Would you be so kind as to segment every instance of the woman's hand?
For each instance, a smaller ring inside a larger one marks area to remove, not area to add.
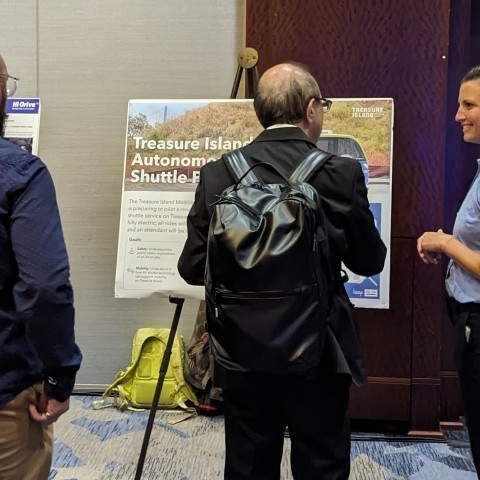
[[[453,235],[444,233],[442,229],[440,229],[436,232],[426,232],[417,239],[417,252],[424,263],[429,263],[438,264],[440,260],[440,253],[443,253],[448,242],[454,238]]]

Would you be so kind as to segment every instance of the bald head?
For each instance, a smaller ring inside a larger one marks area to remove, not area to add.
[[[308,106],[312,100],[321,97],[319,86],[314,78],[304,66],[296,63],[283,63],[274,66],[264,72],[258,83],[254,104],[257,117],[264,128],[277,124],[288,124],[302,126],[306,120]]]
[[[315,81],[306,69],[296,64],[288,63],[283,63],[274,66],[264,72],[258,84],[258,89],[260,93],[285,90],[295,81],[299,84],[306,83],[311,79],[315,83]]]

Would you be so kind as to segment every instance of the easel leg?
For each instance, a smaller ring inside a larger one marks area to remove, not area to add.
[[[164,355],[162,359],[158,380],[149,416],[138,462],[135,476],[135,480],[140,480],[142,473],[147,450],[150,437],[160,396],[168,366],[177,329],[183,305],[185,299],[177,297],[169,297],[170,303],[176,304],[176,307]]]
[[[238,64],[236,76],[234,82],[230,97],[230,99],[235,99],[237,96],[243,70],[243,68],[239,65]]]

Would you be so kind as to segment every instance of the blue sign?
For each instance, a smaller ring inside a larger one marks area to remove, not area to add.
[[[7,98],[7,114],[38,114],[40,106],[40,100],[37,98],[27,99]]]
[[[370,277],[366,277],[352,273],[353,272],[348,271],[349,280],[345,285],[347,293],[351,300],[360,298],[371,299],[380,299],[380,274],[374,275]],[[376,228],[381,233],[381,215],[382,203],[370,203],[370,209],[374,216]]]

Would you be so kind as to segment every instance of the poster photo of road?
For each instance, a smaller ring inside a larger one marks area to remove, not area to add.
[[[174,295],[190,298],[203,298],[203,288],[189,286],[179,276],[176,270],[176,263],[186,237],[186,217],[193,201],[201,167],[209,162],[216,161],[224,153],[250,143],[262,130],[254,112],[252,100],[130,100],[128,106],[122,198],[118,245],[115,296],[137,298]],[[333,99],[332,109],[324,118],[324,129],[318,143],[319,147],[337,155],[350,156],[361,163],[369,191],[369,197],[378,227],[387,246],[390,242],[390,200],[393,103],[392,99]],[[359,307],[388,308],[389,278],[389,264],[383,273],[372,278],[357,277],[350,273],[351,282],[346,285],[350,296]]]

